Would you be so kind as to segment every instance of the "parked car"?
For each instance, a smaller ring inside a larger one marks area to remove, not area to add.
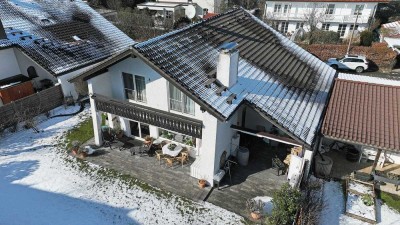
[[[362,73],[364,71],[368,69],[368,62],[366,58],[367,57],[362,56],[352,55],[345,55],[344,57],[340,58],[330,58],[326,63],[336,70],[339,69],[354,70],[358,73]]]

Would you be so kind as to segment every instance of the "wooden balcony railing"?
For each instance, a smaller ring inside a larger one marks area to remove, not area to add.
[[[95,103],[97,110],[109,113],[120,116],[137,121],[152,125],[176,132],[198,138],[201,138],[202,134],[202,122],[198,120],[193,119],[182,116],[168,112],[132,103],[117,100],[104,96],[98,94],[94,94],[90,97],[95,100]]]

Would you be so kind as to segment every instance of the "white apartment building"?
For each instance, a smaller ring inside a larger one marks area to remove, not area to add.
[[[316,19],[318,23],[317,27],[322,30],[339,32],[341,38],[346,38],[351,32],[354,29],[358,31],[362,31],[368,28],[370,20],[374,17],[378,3],[383,2],[388,2],[385,0],[323,0],[313,1],[297,0],[293,1],[271,0],[267,0],[265,6],[264,15],[264,19],[271,21],[275,29],[284,34],[290,34],[300,27],[303,27],[306,32],[308,29],[307,20],[311,17]]]

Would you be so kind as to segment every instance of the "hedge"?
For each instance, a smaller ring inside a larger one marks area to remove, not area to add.
[[[396,52],[389,48],[387,46],[385,43],[373,43],[371,47],[359,46],[354,46],[350,48],[350,54],[361,55],[365,56],[375,64],[378,66],[379,70],[384,71],[391,71],[393,67],[396,63],[396,56],[397,56]],[[347,45],[341,45],[314,44],[310,45],[302,45],[303,48],[313,54],[320,58],[321,60],[325,61],[329,58],[336,58],[343,57],[346,53],[347,49]]]

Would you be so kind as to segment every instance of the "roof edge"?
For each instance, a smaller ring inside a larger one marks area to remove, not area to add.
[[[329,135],[324,135],[323,133],[323,137],[338,141],[346,142],[352,144],[362,145],[375,148],[389,151],[397,153],[400,153],[400,150],[392,149],[378,146],[364,143],[350,140],[345,139],[331,136]]]
[[[72,78],[67,81],[72,82],[76,82],[80,80],[84,80],[85,81],[94,77],[95,77],[101,74],[99,74],[95,76],[90,76],[92,75],[99,71],[111,66],[132,55],[132,53],[131,48],[129,48],[125,50],[105,59],[104,60],[99,62],[99,65],[94,66],[94,67],[82,72],[83,73],[78,74]]]

